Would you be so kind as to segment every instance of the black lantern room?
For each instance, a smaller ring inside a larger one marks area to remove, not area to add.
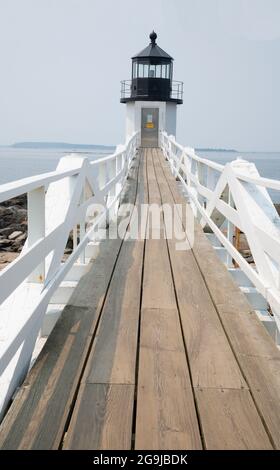
[[[183,101],[183,82],[173,82],[173,58],[157,45],[157,34],[153,31],[150,35],[150,44],[143,50],[132,58],[132,78],[129,82],[128,80],[122,82],[121,99],[122,104],[132,101],[165,101],[174,102],[181,105]]]

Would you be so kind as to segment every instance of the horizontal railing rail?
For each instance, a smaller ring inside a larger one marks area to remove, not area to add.
[[[179,100],[181,101],[183,100],[184,90],[184,86],[183,82],[179,81],[172,80],[171,83],[170,94],[170,98],[175,100]],[[132,80],[125,80],[121,81],[121,99],[128,99],[132,97]],[[139,91],[137,93],[138,96],[147,96]]]
[[[114,154],[90,162],[87,158],[75,153],[61,158],[56,171],[54,171],[8,183],[0,186],[0,202],[2,202],[27,193],[28,206],[27,213],[28,236],[22,251],[16,259],[0,272],[0,414],[5,408],[16,387],[28,369],[36,341],[48,306],[55,293],[75,263],[86,264],[85,251],[89,243],[94,242],[98,227],[106,227],[108,220],[115,217],[121,193],[138,146],[138,136],[136,132],[125,145],[119,146]],[[66,245],[71,232],[73,236],[73,251],[65,261],[64,254]]]
[[[163,132],[161,136],[161,145],[164,155],[170,164],[173,175],[179,180],[188,196],[193,212],[205,230],[214,234],[221,245],[227,251],[227,265],[230,269],[237,267],[243,271],[252,284],[268,303],[273,314],[278,330],[280,330],[280,218],[269,194],[270,189],[280,191],[280,181],[261,177],[255,165],[240,158],[225,165],[218,164],[195,154],[194,149],[184,147],[176,142],[175,138]],[[253,263],[248,263],[238,248],[235,235],[237,230],[244,233],[253,259]]]

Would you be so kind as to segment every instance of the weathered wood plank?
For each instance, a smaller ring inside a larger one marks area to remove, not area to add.
[[[116,266],[104,306],[101,320],[83,379],[90,383],[135,384],[135,366],[140,308],[143,257],[144,249],[144,240],[134,240],[124,241]],[[136,202],[136,208],[147,199],[147,194],[143,193],[144,173],[145,169],[143,160],[141,158],[138,182]]]
[[[267,429],[274,443],[276,449],[280,450],[280,362],[279,358],[262,357],[258,356],[253,356],[238,354],[237,357],[248,382],[253,397],[260,414],[264,421]]]
[[[176,302],[174,294],[174,289],[168,256],[166,240],[164,238],[164,227],[163,216],[161,212],[159,219],[155,219],[158,224],[158,239],[152,239],[151,224],[147,228],[147,237],[145,251],[145,259],[143,284],[142,305],[142,309],[161,308],[176,308]],[[154,204],[161,205],[161,199],[154,170],[152,153],[150,148],[145,154],[147,165],[148,189],[150,205]]]
[[[197,449],[201,448],[201,442],[193,395],[182,337],[167,248],[166,240],[162,238],[158,240],[147,240],[145,253],[141,319],[139,365],[137,403],[135,445],[136,449]],[[149,151],[144,154],[147,161],[149,200],[150,204],[156,203],[160,205],[160,196],[153,168],[152,155]]]
[[[197,389],[195,393],[198,405],[203,432],[205,445],[208,450],[252,450],[263,449],[268,450],[273,448],[265,431],[261,420],[256,410],[249,391],[243,390]]]
[[[141,291],[141,282],[143,255],[144,241],[134,241],[136,242],[128,241],[124,242],[105,303],[101,321],[98,330],[94,345],[83,380],[92,383],[100,383],[135,384],[135,367],[138,329]]]
[[[93,320],[93,312],[89,309],[78,307],[66,306],[62,316],[42,351],[36,365],[32,368],[0,427],[0,445],[2,449],[46,449],[58,446],[64,430],[64,426],[71,406],[73,396],[79,381],[79,372],[85,359],[85,355],[90,343],[89,331]]]
[[[92,450],[96,449],[101,450],[129,450],[131,445],[132,420],[134,395],[134,386],[127,385],[97,384],[91,384],[87,383],[82,385],[81,394],[81,399],[74,409],[73,418],[73,422],[76,432],[74,433],[68,431],[65,437],[63,448],[66,449],[84,450],[88,449]],[[85,402],[88,406],[82,406]]]
[[[207,250],[196,248],[195,253],[198,261],[204,273],[205,280],[213,299],[216,299],[216,307],[230,342],[234,350],[241,369],[248,384],[258,409],[265,423],[276,448],[280,449],[280,389],[279,385],[280,369],[280,353],[272,339],[252,310],[245,297],[225,270],[224,265],[212,270],[206,269],[204,257]],[[209,262],[211,266],[214,255],[208,255]]]
[[[68,324],[61,318],[62,329],[58,323],[55,334],[49,340],[35,367],[29,375],[3,423],[1,427],[1,448],[55,448],[59,445],[67,417],[71,407],[72,399],[79,381],[79,373],[84,363],[91,340],[89,332],[92,327],[92,311],[86,308],[67,306],[65,312],[71,323],[68,330]]]
[[[177,251],[177,239],[168,239],[169,253],[173,274],[184,335],[191,369],[193,387],[206,387],[243,388],[247,386],[234,356],[215,308],[188,242],[185,250]],[[154,158],[155,169],[163,204],[174,204],[173,199],[161,166],[162,155],[157,153]],[[175,208],[173,207],[174,216],[173,220],[175,233],[180,233],[185,230]],[[184,202],[183,207],[183,213],[186,205]]]
[[[176,304],[173,285],[167,251],[166,242],[163,238],[159,240],[147,240],[146,243],[145,259],[142,300],[142,308],[146,309],[159,308],[169,308],[171,309],[176,308]]]
[[[173,350],[165,350],[160,347],[145,347],[141,345],[140,350],[137,407],[135,449],[165,449],[201,449],[201,443],[197,419],[195,411],[192,391],[184,352]]]
[[[182,334],[177,309],[170,309],[163,308],[159,309],[142,309],[141,314],[141,346],[145,348],[153,348],[156,350],[164,350],[184,352],[184,345],[182,339]]]

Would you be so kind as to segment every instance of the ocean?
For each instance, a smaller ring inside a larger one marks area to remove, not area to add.
[[[24,148],[4,147],[0,147],[0,184],[6,183],[15,180],[55,170],[60,159],[62,157],[71,153],[76,153],[88,157],[91,161],[113,153],[114,149],[108,147],[108,151],[106,148],[102,147],[94,149],[75,151],[75,147],[71,150],[62,147],[49,149],[41,148],[34,148],[28,149]]]
[[[31,149],[8,147],[0,147],[0,184],[6,183],[14,180],[50,171],[55,170],[59,160],[61,157],[70,153],[69,148],[65,149],[61,148],[57,149]],[[258,152],[232,152],[196,151],[198,155],[222,164],[227,163],[239,157],[249,161],[254,162],[261,176],[280,180],[280,153]],[[86,150],[76,152],[86,156],[91,160],[97,159],[112,153],[112,149],[102,147],[93,150],[85,151]],[[270,191],[274,203],[280,203],[280,191]]]

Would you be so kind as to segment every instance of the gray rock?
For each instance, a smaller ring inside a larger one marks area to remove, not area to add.
[[[3,229],[8,227],[12,224],[20,224],[26,221],[27,216],[27,212],[26,209],[20,208],[18,206],[14,206],[6,207],[0,206],[0,229]]]
[[[16,240],[16,242],[23,242],[25,241],[27,237],[27,233],[21,233],[23,234],[19,236]]]
[[[1,239],[0,242],[0,249],[2,249],[4,247],[11,246],[12,242],[13,241],[3,238],[5,239]]]
[[[16,257],[20,251],[21,251],[27,237],[27,194],[5,201],[0,204],[0,251],[2,252],[4,259],[0,263],[0,269]]]
[[[22,235],[14,240],[10,248],[11,251],[16,252],[20,252],[22,249],[25,242],[26,236],[24,237],[25,234]]]
[[[19,196],[6,201],[1,202],[1,206],[5,207],[9,207],[15,205],[19,206],[26,209],[27,207],[27,195],[26,194]]]
[[[23,234],[23,232],[21,231],[15,231],[11,233],[8,237],[9,240],[14,240],[18,238],[19,236]]]
[[[6,238],[14,232],[17,231],[26,232],[27,228],[28,227],[24,224],[12,224],[4,228],[0,229],[0,236],[2,236]]]

